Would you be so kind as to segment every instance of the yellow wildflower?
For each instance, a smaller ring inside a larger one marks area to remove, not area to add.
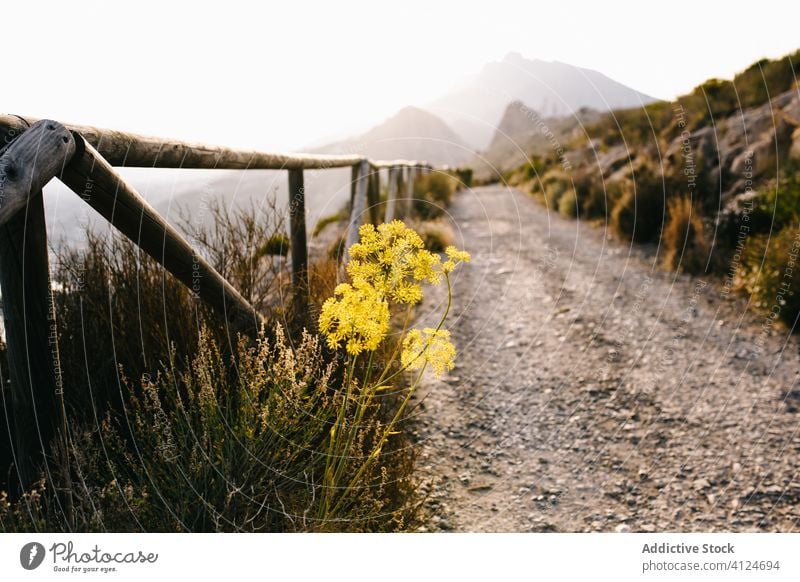
[[[426,363],[431,365],[436,376],[442,376],[446,370],[453,370],[456,351],[450,340],[450,332],[446,330],[437,330],[430,327],[423,330],[413,329],[409,331],[403,341],[403,350],[401,354],[401,364],[411,370],[419,369]]]
[[[471,258],[468,252],[459,250],[454,246],[448,246],[445,250],[448,260],[442,264],[442,271],[447,274],[452,272],[456,267],[459,264],[463,262],[469,262]]]
[[[335,296],[326,300],[322,307],[319,322],[319,328],[327,337],[329,348],[338,349],[344,341],[347,352],[352,355],[357,355],[363,351],[374,351],[389,331],[389,310],[388,303],[376,289],[364,280],[358,279],[351,284],[339,284],[335,290]]]
[[[433,284],[438,284],[441,280],[441,273],[439,268],[441,260],[439,255],[427,251],[417,252],[414,257],[412,265],[413,269],[413,276],[416,281],[426,281]]]
[[[372,285],[378,292],[399,303],[416,304],[422,299],[422,289],[416,282],[426,281],[437,284],[440,280],[440,257],[425,250],[423,241],[415,231],[409,228],[401,221],[396,220],[386,224],[381,224],[376,228],[370,224],[363,225],[359,230],[360,240],[349,248],[350,261],[347,268],[348,273],[353,281],[361,279]]]
[[[443,264],[439,255],[427,251],[420,236],[401,221],[396,220],[376,227],[368,223],[359,228],[360,241],[350,247],[347,271],[352,283],[339,285],[334,295],[323,304],[319,320],[320,331],[327,336],[327,344],[334,349],[344,346],[349,354],[357,355],[363,351],[374,351],[389,331],[389,300],[402,304],[415,305],[423,299],[422,282],[437,284],[459,264],[470,260],[469,254],[450,245],[445,251],[447,259]],[[449,341],[449,332],[427,329],[422,332],[413,329],[404,341],[403,364],[412,362],[415,367],[429,361],[438,375],[452,368],[455,349]]]

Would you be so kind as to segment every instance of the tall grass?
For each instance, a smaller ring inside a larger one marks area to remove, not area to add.
[[[662,237],[664,253],[663,263],[666,268],[693,274],[699,274],[704,272],[709,264],[710,246],[708,242],[703,221],[697,209],[693,207],[690,197],[678,197],[671,199],[668,203],[668,219]]]
[[[358,357],[329,341],[321,345],[313,329],[290,338],[280,322],[288,317],[280,302],[286,293],[285,259],[265,252],[262,243],[280,235],[281,227],[216,209],[211,226],[199,226],[191,235],[208,258],[272,320],[254,339],[232,335],[219,316],[196,301],[186,289],[125,240],[90,233],[86,249],[61,252],[56,273],[61,286],[56,300],[65,388],[71,416],[68,447],[55,447],[51,459],[71,476],[73,511],[68,515],[60,511],[59,494],[43,480],[16,498],[0,492],[0,530],[9,531],[377,531],[397,530],[415,519],[416,507],[412,483],[413,451],[401,430],[414,389],[403,370],[419,369],[405,355],[415,351],[421,364],[441,354],[442,338],[421,335],[412,342],[387,330],[370,354]],[[337,297],[338,266],[335,261],[320,261],[310,267],[311,322]],[[464,255],[449,255],[440,268],[452,268]]]

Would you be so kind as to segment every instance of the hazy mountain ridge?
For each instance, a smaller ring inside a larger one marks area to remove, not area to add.
[[[531,156],[545,157],[558,154],[559,149],[566,151],[574,140],[582,134],[582,127],[600,118],[602,113],[589,108],[582,108],[572,116],[547,117],[520,101],[514,101],[507,106],[488,148],[473,160],[472,165],[477,176],[483,178],[513,169],[527,162]]]
[[[519,54],[510,54],[503,61],[487,64],[467,86],[442,97],[427,107],[407,107],[360,135],[308,150],[312,153],[362,154],[373,159],[412,159],[426,161],[436,166],[482,166],[474,151],[489,148],[487,154],[490,164],[504,168],[524,162],[518,147],[545,146],[550,140],[531,131],[530,115],[513,102],[517,99],[547,115],[547,127],[559,135],[575,126],[575,118],[563,115],[587,106],[619,106],[653,99],[595,72],[565,64],[523,59]],[[151,204],[171,222],[176,222],[181,206],[199,214],[197,206],[214,198],[236,207],[262,203],[265,196],[273,192],[280,206],[287,198],[286,175],[279,171],[252,171],[246,172],[125,169],[132,183]],[[46,203],[50,228],[55,238],[80,243],[83,226],[94,217],[93,211],[55,182],[46,188]],[[323,215],[335,213],[348,199],[349,171],[307,172],[307,208],[310,225]],[[502,132],[489,144],[499,124]]]
[[[489,63],[466,85],[421,108],[407,107],[377,126],[358,136],[317,148],[313,151],[329,153],[363,153],[372,158],[385,159],[400,158],[423,159],[435,165],[475,164],[474,152],[492,151],[496,144],[492,142],[498,131],[512,137],[528,131],[531,116],[524,112],[515,119],[510,116],[521,111],[519,107],[515,110],[510,104],[521,103],[548,119],[548,125],[558,131],[575,124],[573,117],[584,118],[592,113],[586,110],[603,111],[652,103],[655,99],[613,80],[599,72],[562,63],[527,59],[516,53],[511,53],[499,62]],[[496,161],[503,159],[503,155],[493,155]]]
[[[436,100],[426,108],[441,117],[475,149],[480,151],[488,147],[510,102],[520,101],[547,117],[571,116],[583,108],[589,108],[601,111],[640,106],[658,100],[622,84],[597,71],[578,67],[556,61],[529,60],[516,53],[510,53],[501,61],[487,64],[469,84]]]
[[[346,154],[359,153],[378,160],[407,159],[426,161],[437,166],[458,166],[471,158],[471,150],[460,136],[438,117],[417,107],[410,106],[402,109],[389,119],[358,136],[318,148],[316,152],[336,154]]]

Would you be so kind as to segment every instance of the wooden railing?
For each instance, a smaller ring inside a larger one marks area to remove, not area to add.
[[[23,488],[35,479],[35,471],[54,436],[67,435],[54,306],[52,302],[42,188],[56,177],[224,318],[236,330],[253,335],[261,323],[261,315],[113,168],[118,167],[175,168],[185,169],[288,170],[293,302],[307,302],[308,282],[308,259],[305,214],[304,170],[352,167],[351,212],[346,240],[348,247],[358,239],[358,229],[368,213],[371,222],[379,222],[380,169],[388,169],[388,192],[385,221],[409,213],[415,173],[431,169],[427,163],[408,161],[371,161],[361,156],[277,154],[192,144],[103,129],[0,114],[0,276],[14,423],[14,460]]]

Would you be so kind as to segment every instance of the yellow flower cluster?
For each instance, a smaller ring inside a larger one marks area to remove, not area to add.
[[[453,369],[456,352],[454,346],[450,340],[450,332],[445,330],[429,328],[423,330],[415,329],[410,330],[403,341],[403,350],[401,356],[401,365],[410,370],[419,369],[426,363],[431,365],[436,376],[442,376],[445,372]]]
[[[359,229],[360,241],[350,247],[347,271],[352,283],[337,286],[334,297],[330,298],[323,304],[319,321],[320,330],[327,336],[327,343],[334,350],[344,345],[348,353],[352,355],[375,350],[389,331],[389,301],[410,305],[418,304],[423,296],[421,282],[439,284],[459,263],[470,261],[470,255],[451,246],[446,249],[447,260],[443,263],[439,255],[427,251],[420,236],[401,221],[397,220],[376,227],[367,223]],[[451,368],[455,351],[451,343],[452,356],[447,356],[448,352],[442,342],[445,332],[440,332],[431,336],[430,347],[436,346],[437,352],[418,359],[424,362],[427,357],[436,370],[444,370],[449,360]],[[410,345],[408,336],[405,341]]]
[[[470,256],[468,252],[459,250],[453,246],[448,246],[445,250],[448,260],[443,263],[442,267],[443,273],[451,273],[460,262],[470,262]]]
[[[389,307],[385,299],[368,282],[356,279],[352,284],[341,284],[336,287],[333,297],[326,300],[322,307],[319,322],[320,330],[326,335],[328,347],[338,349],[344,341],[348,354],[357,355],[363,351],[372,351],[376,349],[389,330]]]
[[[435,284],[441,282],[440,257],[424,249],[424,242],[415,231],[409,228],[401,221],[396,220],[376,227],[370,224],[362,225],[359,231],[360,241],[350,247],[347,271],[353,281],[361,279],[373,285],[379,293],[399,303],[414,305],[422,299],[422,290],[419,282],[425,281]]]

